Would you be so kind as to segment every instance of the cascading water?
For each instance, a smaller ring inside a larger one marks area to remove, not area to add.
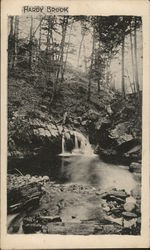
[[[65,144],[64,134],[63,132],[62,139],[62,154],[66,153],[65,152],[64,144]]]
[[[66,149],[65,151],[65,133],[63,133],[62,138],[62,153],[60,154],[61,156],[76,155],[85,155],[83,156],[88,155],[86,156],[94,155],[93,150],[87,138],[82,134],[76,131],[69,131],[69,134],[72,136],[74,136],[74,148],[70,154]]]

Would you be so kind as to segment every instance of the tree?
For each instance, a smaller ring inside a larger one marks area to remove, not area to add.
[[[91,87],[92,73],[94,59],[94,55],[95,45],[95,29],[93,26],[93,33],[92,37],[93,35],[92,47],[91,60],[89,72],[89,76],[88,89],[88,101],[90,101],[91,93]]]
[[[124,46],[125,42],[125,37],[123,33],[122,37],[123,35],[122,40],[122,93],[125,98],[126,93],[125,92],[125,74],[124,63],[124,58],[125,60],[124,56],[125,58],[124,51],[125,47],[124,49],[125,44]]]
[[[135,17],[134,22],[134,46],[135,60],[135,78],[136,86],[138,94],[139,94],[140,88],[139,89],[139,84],[138,69],[137,54],[137,32],[136,34],[137,26],[137,17]]]
[[[29,49],[29,67],[31,70],[32,66],[32,53],[33,39],[33,17],[31,16],[30,32]]]
[[[57,73],[57,77],[56,81],[58,81],[59,75],[60,72],[61,74],[61,80],[63,83],[64,77],[64,67],[63,63],[64,53],[65,42],[66,34],[68,23],[68,18],[69,18],[68,16],[64,16],[60,21],[60,24],[62,28],[62,37],[60,45],[59,61],[59,65]]]

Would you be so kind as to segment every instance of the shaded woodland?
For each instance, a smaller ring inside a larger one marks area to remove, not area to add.
[[[140,202],[142,146],[142,19],[138,16],[30,16],[8,16],[8,156],[8,214],[19,213],[17,219],[10,222],[8,228],[9,233],[19,232],[28,233],[40,232],[44,233],[75,234],[140,234],[141,217]],[[63,154],[75,154],[79,152],[76,162],[72,161],[70,170],[67,169],[68,163],[67,158],[63,158]],[[84,162],[79,158],[82,154],[92,158]],[[77,207],[78,215],[72,209],[80,201],[80,207]],[[85,163],[85,178],[80,178],[83,174],[81,170]],[[126,170],[116,170],[120,163]],[[70,215],[71,221],[67,218],[67,213],[73,213]],[[96,207],[89,207],[92,201]],[[101,167],[104,176],[100,176]],[[112,183],[113,175],[117,178]],[[126,176],[125,184],[122,176]],[[23,220],[23,227],[19,224]],[[92,212],[95,217],[91,219]],[[86,186],[83,179],[87,180]],[[75,178],[74,183],[71,176]],[[100,202],[102,206],[99,210]],[[94,160],[93,156],[98,157]],[[113,164],[111,168],[109,164]]]

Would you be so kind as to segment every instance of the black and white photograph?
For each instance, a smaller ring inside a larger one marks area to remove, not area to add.
[[[70,14],[68,7],[32,6],[22,6],[22,13],[18,14],[7,15],[7,52],[7,116],[7,153],[6,176],[6,214],[7,234],[17,236],[30,235],[43,235],[74,236],[141,236],[143,214],[142,196],[143,178],[143,112],[143,72],[144,68],[143,59],[143,15],[105,14],[74,14]]]
[[[119,234],[136,235],[140,234],[141,224],[141,146],[142,132],[141,128],[142,116],[142,18],[138,16],[60,16],[52,15],[37,16],[31,15],[22,16],[8,16],[8,23],[8,151],[7,201],[8,223],[8,233],[21,233],[26,234],[33,233],[86,235],[93,234]]]

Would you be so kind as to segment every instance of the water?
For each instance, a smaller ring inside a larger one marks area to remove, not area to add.
[[[114,187],[118,189],[124,189],[128,192],[136,186],[136,182],[133,174],[129,171],[127,167],[120,165],[116,165],[105,163],[99,158],[99,156],[94,154],[91,146],[87,139],[80,133],[76,131],[70,131],[70,135],[74,135],[74,147],[71,153],[66,150],[65,142],[66,138],[65,132],[62,136],[62,153],[57,156],[45,157],[41,159],[37,158],[31,160],[21,161],[15,161],[14,166],[24,174],[39,175],[48,175],[52,181],[59,183],[75,183],[91,185],[103,189],[108,189]]]
[[[77,131],[69,131],[69,139],[72,135],[74,139],[74,147],[72,151],[73,152],[68,152],[66,148],[65,138],[67,137],[68,140],[68,132],[62,134],[62,154],[61,152],[60,156],[68,156],[79,155],[90,156],[94,155],[93,150],[87,138],[82,134]]]
[[[62,154],[60,154],[61,160],[61,172],[60,174],[61,178],[69,182],[75,183],[86,184],[98,187],[102,189],[107,189],[111,188],[124,189],[129,192],[136,186],[136,182],[131,174],[126,167],[120,165],[118,166],[111,164],[107,164],[100,160],[99,156],[95,155],[91,146],[87,138],[86,138],[80,133],[76,131],[69,132],[74,135],[74,148],[71,153],[65,151],[65,134],[63,134],[62,139]]]
[[[27,161],[14,162],[14,166],[24,174],[39,175],[48,175],[51,181],[58,183],[86,184],[99,189],[103,191],[108,190],[114,188],[119,189],[123,189],[128,193],[138,185],[134,178],[132,173],[128,171],[127,167],[119,165],[116,165],[105,163],[99,158],[99,156],[93,153],[93,150],[87,138],[78,132],[74,131],[70,131],[70,134],[74,136],[74,147],[71,152],[67,152],[66,141],[66,137],[69,138],[69,135],[63,134],[62,137],[62,152],[59,156],[54,155],[54,156],[40,158],[30,159]],[[66,222],[67,221],[72,222],[72,215],[75,215],[76,219],[76,223],[80,224],[80,220],[86,220],[90,218],[97,218],[97,215],[100,216],[101,212],[99,205],[99,200],[97,204],[83,196],[80,203],[79,200],[76,205],[76,200],[75,198],[73,205],[69,205],[64,208],[61,214],[61,218]],[[8,232],[12,233],[14,223],[19,223],[19,229],[18,233],[23,233],[22,228],[22,218],[25,214],[8,215]],[[60,196],[68,200],[70,199],[69,194],[61,193]],[[72,199],[72,194],[70,194]]]
[[[66,182],[69,182],[81,184],[85,184],[89,185],[103,189],[115,188],[120,189],[124,189],[128,192],[130,192],[136,186],[136,182],[133,177],[132,173],[130,173],[126,167],[119,165],[107,164],[100,160],[98,156],[87,157],[81,156],[70,156],[68,157],[62,157],[61,173],[60,175],[61,179],[66,180]]]

